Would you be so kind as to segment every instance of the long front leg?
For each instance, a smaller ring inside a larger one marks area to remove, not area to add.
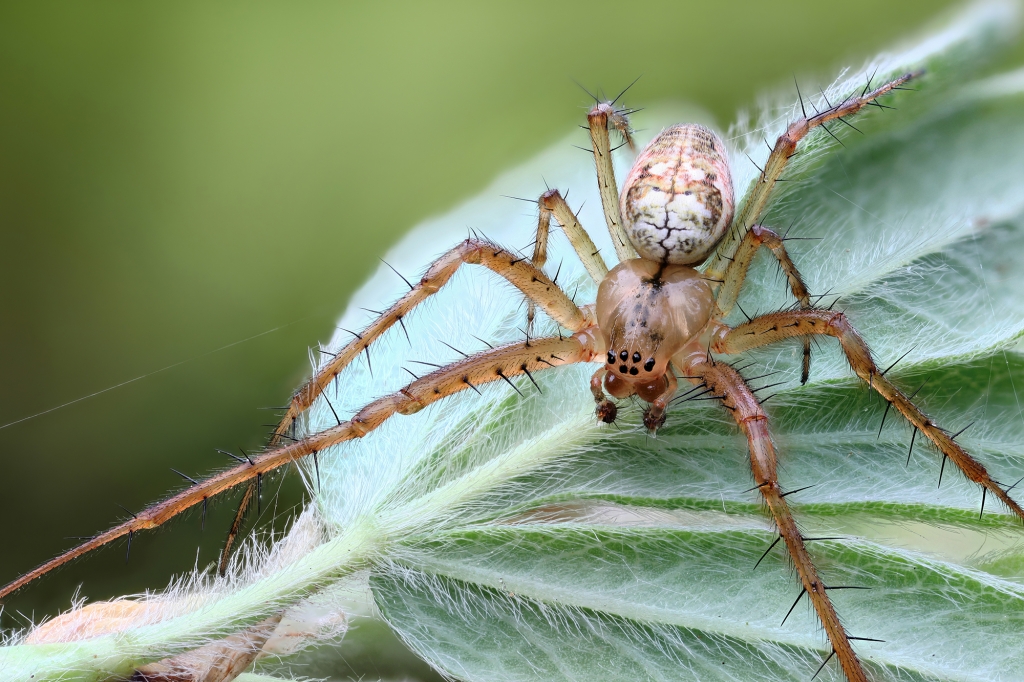
[[[710,279],[721,280],[728,261],[752,226],[762,217],[772,192],[787,166],[789,159],[796,153],[798,144],[814,129],[829,122],[855,114],[878,98],[895,90],[919,74],[907,73],[869,92],[867,88],[858,95],[850,96],[837,104],[810,117],[802,110],[802,116],[788,126],[786,131],[778,137],[761,174],[756,181],[747,198],[709,263],[706,273]]]
[[[330,359],[310,380],[295,393],[282,420],[272,436],[272,445],[287,433],[293,421],[310,406],[348,364],[361,353],[369,353],[370,344],[410,313],[415,307],[440,290],[463,264],[481,265],[501,276],[532,300],[561,326],[575,332],[590,324],[584,314],[561,288],[530,262],[492,243],[477,239],[467,239],[433,262],[416,285],[410,284],[410,290],[359,333],[354,333],[355,338]]]
[[[747,438],[754,480],[769,510],[797,571],[803,590],[810,600],[824,628],[835,655],[838,659],[849,682],[867,682],[867,676],[827,593],[827,587],[818,574],[804,543],[802,536],[789,508],[777,477],[777,455],[768,427],[768,419],[759,402],[738,372],[725,363],[715,363],[698,354],[682,365],[684,373],[696,384],[703,384],[721,400]]]
[[[538,339],[506,345],[474,355],[439,369],[414,381],[398,391],[369,403],[350,419],[332,428],[285,446],[269,450],[244,463],[199,482],[178,494],[139,513],[129,520],[62,554],[20,577],[0,590],[0,599],[44,574],[92,550],[138,531],[157,527],[192,507],[222,492],[255,480],[282,466],[349,440],[362,437],[374,430],[395,414],[412,414],[443,398],[468,389],[477,390],[480,385],[500,380],[507,381],[514,377],[568,364],[590,361],[599,350],[594,328],[589,327],[571,336]]]
[[[712,344],[712,350],[726,354],[738,353],[785,339],[799,336],[826,335],[837,338],[853,371],[910,422],[914,429],[924,434],[946,459],[950,459],[967,477],[998,498],[1016,515],[1024,520],[1024,509],[1014,501],[1004,489],[990,477],[985,467],[958,444],[947,432],[943,430],[880,372],[874,362],[869,348],[843,312],[813,309],[774,313],[758,317],[735,328],[722,330]]]
[[[718,309],[718,317],[723,317],[730,312],[737,300],[751,262],[758,249],[764,247],[770,250],[777,260],[789,283],[791,291],[802,309],[811,308],[810,295],[801,275],[789,256],[782,237],[773,231],[760,225],[754,225],[745,236],[726,270],[723,282],[716,297],[716,305]],[[803,341],[803,360],[801,376],[801,383],[806,383],[809,377],[810,361],[810,339],[806,337]]]
[[[355,338],[337,353],[294,393],[285,413],[272,433],[269,443],[272,448],[288,436],[296,419],[307,410],[344,369],[362,352],[370,363],[370,345],[397,323],[404,328],[403,318],[422,302],[442,288],[463,264],[482,265],[504,278],[523,293],[530,302],[530,323],[535,303],[564,328],[577,331],[590,322],[565,292],[536,265],[492,243],[477,239],[467,239],[434,261],[416,285],[409,284],[410,290],[359,333],[351,332]],[[237,509],[219,559],[219,573],[225,574],[232,548],[240,531],[244,517],[254,498],[258,498],[258,487],[254,481],[247,486]],[[545,236],[543,253],[547,254]],[[541,221],[546,217],[542,211]]]

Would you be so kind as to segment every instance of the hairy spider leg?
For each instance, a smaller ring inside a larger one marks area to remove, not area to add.
[[[789,283],[790,288],[801,309],[811,309],[810,295],[800,273],[790,258],[786,250],[783,238],[773,231],[761,225],[754,225],[744,237],[727,268],[716,299],[717,312],[716,317],[723,318],[729,313],[736,302],[745,279],[750,263],[760,247],[768,248],[776,258]],[[801,374],[801,383],[806,383],[809,377],[810,361],[810,338],[806,336],[803,340],[803,358]]]
[[[354,338],[317,371],[293,396],[285,414],[271,436],[270,447],[276,446],[286,437],[296,419],[307,410],[347,365],[361,353],[366,353],[369,361],[371,344],[396,323],[404,326],[402,319],[422,302],[440,290],[463,264],[481,265],[501,276],[523,293],[530,301],[534,302],[562,327],[574,332],[589,324],[587,317],[565,292],[536,266],[524,258],[485,240],[468,238],[435,260],[414,286],[359,333],[351,332]],[[254,486],[250,485],[244,493],[225,542],[219,564],[221,575],[226,571],[229,555],[240,529],[245,513],[254,496]]]
[[[992,493],[1020,518],[1024,520],[1024,511],[988,473],[985,467],[958,444],[953,437],[939,427],[901,391],[897,388],[879,371],[872,358],[869,348],[843,312],[817,309],[773,313],[755,318],[751,321],[723,331],[712,345],[714,351],[729,354],[738,353],[796,336],[827,335],[837,338],[853,371],[902,414],[913,427],[928,438],[945,458],[950,459],[970,479]]]
[[[475,354],[436,370],[410,383],[398,391],[370,402],[349,419],[331,428],[285,446],[268,450],[252,457],[252,463],[247,462],[216,474],[159,503],[139,512],[131,519],[104,532],[32,570],[0,589],[0,599],[50,571],[92,550],[103,546],[120,537],[159,526],[190,508],[220,493],[255,479],[282,466],[346,441],[366,436],[395,414],[412,414],[436,401],[467,389],[478,391],[479,385],[499,380],[508,381],[512,378],[564,365],[591,361],[603,348],[595,327],[589,326],[570,336],[543,338],[509,344]],[[490,253],[494,246],[487,245]]]
[[[253,480],[247,483],[233,519],[224,543],[218,563],[218,572],[219,576],[225,576],[228,568],[231,552],[239,534],[246,514],[252,502],[253,497],[257,494],[257,482]],[[272,441],[275,445],[279,440],[279,438]]]
[[[490,242],[470,237],[442,255],[429,266],[419,282],[410,286],[410,290],[358,334],[353,333],[355,338],[326,363],[292,398],[288,412],[275,432],[277,436],[283,435],[291,421],[311,406],[316,399],[334,380],[342,370],[362,352],[366,352],[372,342],[411,312],[415,307],[440,290],[463,264],[482,265],[505,279],[533,301],[561,326],[574,332],[589,324],[589,320],[564,291],[540,270],[526,259]]]
[[[551,211],[544,206],[538,201],[539,209],[537,226],[534,243],[534,249],[531,261],[534,266],[542,271],[547,259],[547,251],[550,229]],[[526,329],[528,335],[532,335],[536,313],[536,303],[531,299],[527,299],[527,322]]]
[[[685,374],[695,385],[705,385],[731,413],[736,423],[747,437],[753,476],[796,568],[804,592],[808,595],[849,682],[868,682],[867,676],[827,593],[827,587],[818,575],[778,481],[776,449],[768,427],[768,419],[758,400],[740,374],[727,363],[711,361],[709,357],[694,353],[681,365]]]
[[[594,282],[598,286],[608,272],[608,268],[591,238],[557,189],[550,189],[541,195],[537,202],[539,209],[537,230],[532,261],[533,265],[542,270],[546,262],[551,218],[554,217],[586,270]],[[532,327],[536,312],[536,304],[531,298],[528,302],[527,328],[532,334]]]
[[[622,220],[619,202],[619,190],[615,178],[609,132],[610,125],[623,135],[627,143],[632,149],[633,143],[627,117],[627,111],[614,109],[614,102],[601,102],[593,106],[588,115],[588,127],[591,139],[600,196],[605,217],[619,263],[637,257],[637,253],[628,238]]]
[[[907,73],[867,93],[867,88],[859,95],[852,95],[835,105],[810,117],[802,110],[803,115],[788,126],[786,131],[779,136],[759,177],[709,262],[706,273],[710,279],[721,280],[728,260],[736,250],[748,231],[761,217],[768,203],[771,193],[786,167],[790,158],[796,153],[798,143],[807,136],[810,131],[833,120],[838,120],[855,114],[878,98],[895,90],[920,73]]]
[[[609,269],[591,238],[558,190],[553,189],[543,193],[538,202],[543,211],[546,208],[559,224],[575,252],[595,284],[599,284],[608,273]]]

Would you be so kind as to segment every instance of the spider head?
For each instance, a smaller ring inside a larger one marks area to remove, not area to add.
[[[622,392],[646,394],[645,387],[661,384],[671,358],[705,327],[710,318],[713,300],[711,289],[698,272],[690,267],[661,264],[641,258],[622,262],[610,271],[599,287],[596,311],[598,324],[608,349],[605,361],[610,374],[608,388],[614,395]]]
[[[681,124],[665,129],[641,151],[625,181],[620,198],[620,207],[629,239],[641,257],[671,264],[695,265],[704,261],[724,235],[732,219],[734,206],[734,193],[725,145],[712,130],[697,124]]]

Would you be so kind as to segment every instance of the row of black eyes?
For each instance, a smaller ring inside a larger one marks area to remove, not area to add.
[[[628,373],[632,375],[637,375],[638,371],[636,367],[629,368],[624,363],[618,368],[621,373]],[[649,372],[653,370],[656,362],[653,358],[649,358],[644,365],[644,369]],[[614,351],[608,350],[608,365],[614,365],[617,360]],[[638,352],[634,352],[632,356],[632,362],[635,364],[640,362],[642,356]],[[625,349],[619,352],[619,358],[624,362],[630,357]]]

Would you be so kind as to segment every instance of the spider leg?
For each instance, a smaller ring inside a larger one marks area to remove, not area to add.
[[[539,209],[538,222],[532,262],[535,267],[542,270],[547,258],[547,249],[550,231],[550,223],[552,216],[556,219],[577,255],[595,284],[599,284],[607,273],[608,268],[590,237],[557,189],[552,189],[545,192],[537,201]],[[535,316],[536,304],[533,300],[528,300],[528,330],[532,331],[532,323]]]
[[[837,338],[854,372],[902,414],[912,426],[926,436],[943,456],[943,464],[947,457],[970,479],[998,498],[1017,516],[1024,519],[1024,509],[996,482],[991,478],[985,467],[956,442],[953,437],[940,428],[900,390],[891,383],[877,368],[867,345],[842,312],[817,309],[773,313],[758,317],[737,327],[721,331],[711,348],[716,351],[729,354],[741,352],[796,336],[827,335]]]
[[[847,634],[828,596],[826,586],[818,575],[778,481],[776,450],[768,428],[767,416],[759,402],[738,372],[726,363],[709,361],[706,356],[695,354],[682,364],[684,373],[695,384],[705,384],[731,413],[737,424],[747,437],[754,479],[793,561],[804,591],[808,595],[849,682],[867,682],[867,677]]]
[[[637,254],[626,234],[620,211],[619,192],[615,177],[611,154],[613,150],[610,145],[609,126],[614,128],[623,135],[628,145],[633,149],[633,143],[626,110],[615,109],[613,102],[601,102],[593,106],[588,114],[588,127],[591,139],[601,200],[606,221],[619,262],[635,258]]]
[[[218,565],[218,574],[222,576],[226,575],[231,551],[238,536],[241,531],[242,523],[254,497],[257,493],[255,481],[250,481],[247,485],[239,502],[236,512],[224,543]]]
[[[397,323],[404,328],[403,318],[422,302],[441,289],[463,264],[482,265],[504,278],[540,307],[561,326],[575,332],[589,324],[588,318],[559,286],[544,274],[539,267],[495,244],[479,239],[467,239],[433,262],[416,285],[410,284],[410,290],[359,333],[351,332],[354,338],[317,371],[293,396],[283,417],[271,435],[270,446],[276,446],[285,438],[297,418],[307,410],[347,365],[364,351],[369,359],[370,345],[385,332]],[[246,511],[254,496],[251,484],[243,495],[221,554],[219,570],[223,573]]]
[[[810,295],[800,273],[790,258],[785,247],[783,238],[772,230],[760,225],[754,225],[744,237],[725,273],[724,280],[719,289],[716,300],[719,317],[723,317],[730,312],[735,304],[745,279],[750,264],[758,249],[763,246],[771,251],[778,261],[787,278],[793,295],[799,302],[802,308],[811,308]]]
[[[542,271],[547,259],[547,251],[550,228],[551,213],[550,209],[546,208],[541,201],[538,201],[539,210],[538,221],[534,243],[534,251],[530,261],[537,268]],[[528,336],[533,333],[533,327],[536,314],[536,303],[531,299],[527,299],[527,323],[526,328]]]
[[[759,177],[711,260],[706,273],[711,279],[721,279],[727,258],[734,252],[745,235],[760,218],[767,207],[771,193],[784,171],[790,158],[795,154],[799,142],[807,136],[810,131],[831,121],[855,114],[878,98],[891,92],[919,74],[907,73],[869,92],[849,96],[837,104],[810,117],[805,114],[790,124],[785,132],[779,136]]]
[[[137,513],[133,518],[104,532],[23,575],[0,590],[0,599],[44,574],[92,550],[103,546],[120,537],[159,526],[188,509],[220,493],[253,480],[287,464],[349,440],[365,436],[396,414],[410,415],[441,399],[467,389],[477,390],[482,384],[528,374],[563,365],[590,361],[600,349],[595,327],[588,327],[571,336],[544,338],[508,344],[473,355],[438,369],[410,383],[398,391],[370,402],[349,419],[334,427],[281,447],[270,449],[244,463],[214,475],[157,504]]]
[[[366,352],[374,341],[430,296],[439,291],[463,264],[481,265],[501,276],[532,300],[561,326],[574,332],[590,324],[589,320],[564,291],[538,268],[526,260],[495,244],[480,239],[467,239],[434,261],[418,283],[358,334],[353,332],[355,338],[332,358],[293,396],[286,414],[275,431],[272,444],[287,432],[293,420],[306,410],[347,365],[362,352]]]
[[[809,293],[801,275],[787,253],[783,238],[773,231],[760,225],[753,225],[742,240],[725,272],[724,280],[718,292],[716,303],[718,310],[717,317],[724,317],[735,305],[752,259],[760,247],[766,247],[774,254],[787,278],[792,292],[802,309],[809,309],[811,305]],[[801,376],[801,383],[806,383],[809,377],[810,361],[810,337],[803,339],[803,360]]]
[[[542,212],[546,209],[557,221],[588,273],[596,284],[600,284],[608,272],[608,268],[591,238],[558,190],[552,189],[542,194],[538,202],[541,207]]]

